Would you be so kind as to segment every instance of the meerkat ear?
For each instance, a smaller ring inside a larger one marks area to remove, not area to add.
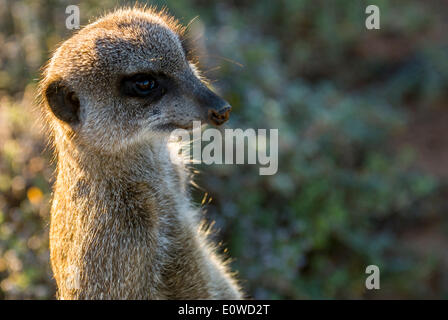
[[[61,83],[61,81],[54,81],[49,85],[45,91],[45,95],[49,106],[55,116],[59,119],[69,124],[76,124],[80,121],[79,116],[80,103],[76,93]]]

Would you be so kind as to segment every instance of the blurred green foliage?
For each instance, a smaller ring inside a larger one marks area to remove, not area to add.
[[[340,1],[304,0],[256,1],[247,0],[222,2],[177,0],[150,2],[159,6],[165,6],[185,24],[199,16],[188,28],[198,47],[199,58],[205,73],[233,107],[229,128],[279,128],[279,172],[272,176],[259,176],[257,165],[202,166],[196,180],[213,198],[207,209],[208,218],[215,220],[219,232],[216,236],[228,249],[248,293],[255,298],[448,298],[448,276],[443,273],[448,264],[446,252],[448,224],[444,212],[443,198],[446,194],[446,180],[419,169],[414,146],[397,143],[396,138],[409,129],[410,118],[415,111],[430,109],[445,102],[448,76],[448,47],[445,35],[448,7],[440,1]],[[80,3],[82,24],[117,5],[116,1],[0,1],[0,282],[0,298],[53,298],[54,287],[48,262],[48,216],[52,177],[51,158],[37,124],[31,125],[36,117],[32,107],[39,70],[57,44],[71,34],[65,27],[65,6]],[[381,30],[367,31],[364,25],[366,5],[376,3],[381,8]],[[373,292],[365,289],[365,268],[372,263],[381,268],[381,290]],[[205,192],[195,189],[195,200],[199,203]],[[411,240],[421,233],[424,240]]]

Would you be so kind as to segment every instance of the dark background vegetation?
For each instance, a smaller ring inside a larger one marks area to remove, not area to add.
[[[373,1],[337,0],[226,1],[181,0],[151,3],[165,6],[185,24],[198,15],[190,30],[196,40],[202,66],[218,91],[234,106],[228,128],[279,128],[279,172],[273,176],[260,176],[255,165],[202,166],[196,180],[213,200],[206,206],[208,218],[216,221],[217,237],[229,251],[246,291],[253,297],[262,299],[365,298],[448,298],[448,220],[447,216],[448,140],[447,82],[448,78],[448,4],[444,1]],[[80,4],[82,25],[117,5],[118,1],[86,1],[0,0],[0,299],[31,299],[54,298],[55,287],[49,266],[48,239],[49,211],[53,168],[33,107],[39,70],[59,42],[72,34],[65,27],[65,7],[70,4]],[[364,10],[368,4],[377,4],[381,10],[381,30],[366,31]],[[365,268],[371,264],[379,265],[381,272],[381,290],[365,290]],[[194,193],[196,201],[200,202],[205,193],[198,188]]]

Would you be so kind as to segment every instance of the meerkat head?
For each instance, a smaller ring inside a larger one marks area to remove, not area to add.
[[[119,151],[119,147],[138,141],[147,136],[163,135],[177,128],[190,129],[194,120],[219,125],[227,121],[231,108],[228,103],[211,91],[202,80],[190,58],[182,39],[183,28],[171,17],[151,9],[123,9],[107,15],[93,23],[88,25],[63,43],[55,52],[46,69],[40,86],[44,109],[47,119],[57,138],[71,139],[82,145],[97,148],[107,151]]]

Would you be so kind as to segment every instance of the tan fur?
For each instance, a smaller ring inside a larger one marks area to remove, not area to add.
[[[118,10],[87,26],[65,42],[57,49],[45,70],[41,84],[42,108],[55,148],[57,160],[57,177],[51,211],[50,246],[52,267],[58,288],[57,296],[62,299],[240,299],[243,295],[224,261],[215,254],[215,249],[208,241],[196,208],[192,207],[187,187],[188,173],[186,169],[171,162],[167,145],[167,133],[156,128],[174,123],[179,127],[189,127],[192,121],[204,119],[194,94],[207,89],[181,47],[182,30],[176,21],[162,12],[136,8]],[[176,94],[168,94],[157,104],[142,108],[136,99],[124,99],[116,90],[118,75],[149,71],[167,73],[177,84]],[[57,80],[75,93],[80,102],[80,124],[72,124],[59,120],[51,111],[45,93],[50,84]]]

